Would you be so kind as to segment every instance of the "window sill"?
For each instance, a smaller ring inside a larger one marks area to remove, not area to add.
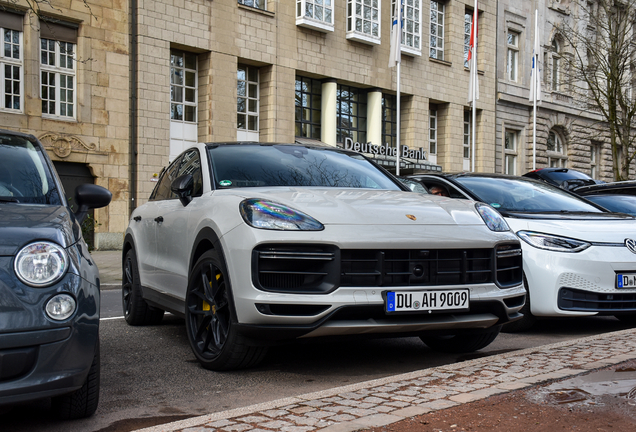
[[[420,49],[417,49],[409,47],[402,45],[401,48],[401,53],[407,56],[414,57],[421,57],[422,53]]]
[[[296,17],[296,25],[299,27],[306,28],[317,31],[325,33],[334,32],[334,25],[304,17]]]
[[[369,45],[379,45],[382,41],[378,38],[374,37],[355,32],[347,32],[346,39],[358,42]]]
[[[67,122],[71,122],[78,123],[77,119],[69,117],[54,116],[46,114],[42,114],[42,119],[45,120],[50,120]]]
[[[266,16],[273,17],[276,15],[274,14],[276,13],[265,10],[257,8],[250,6],[243,5],[237,2],[237,7],[238,5],[239,9],[243,9],[262,14]]]
[[[435,58],[429,57],[429,61],[443,65],[448,66],[452,66],[452,62],[444,60],[437,59]]]

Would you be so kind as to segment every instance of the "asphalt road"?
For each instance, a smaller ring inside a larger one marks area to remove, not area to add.
[[[104,291],[102,299],[101,348],[102,373],[100,404],[96,414],[88,419],[71,422],[56,421],[45,402],[19,407],[0,415],[1,431],[6,432],[21,431],[55,432],[124,432],[147,426],[272,400],[464,360],[626,328],[615,318],[596,318],[542,321],[532,332],[521,334],[501,334],[495,342],[480,352],[472,355],[454,355],[437,353],[430,350],[416,338],[363,340],[359,339],[327,343],[307,342],[272,348],[261,366],[245,371],[218,373],[202,369],[195,360],[188,344],[183,320],[167,314],[161,325],[150,327],[129,327],[122,318],[110,318],[121,315],[118,291]]]

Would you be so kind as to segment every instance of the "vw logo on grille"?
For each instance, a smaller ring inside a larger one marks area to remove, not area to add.
[[[628,250],[635,254],[636,254],[636,240],[630,239],[632,238],[627,238],[624,243]]]

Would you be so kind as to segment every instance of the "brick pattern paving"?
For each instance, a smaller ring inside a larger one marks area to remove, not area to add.
[[[141,430],[145,432],[309,432],[320,430],[324,432],[346,432],[385,425],[418,415],[485,398],[492,395],[526,387],[539,383],[576,375],[636,358],[636,329],[632,329],[473,360],[365,382],[238,409],[194,418]]]

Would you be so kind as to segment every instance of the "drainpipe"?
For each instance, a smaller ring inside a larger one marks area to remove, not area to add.
[[[137,14],[138,6],[138,0],[131,0],[130,7],[131,8],[130,17],[131,21],[130,26],[130,122],[130,135],[129,139],[130,145],[129,188],[129,216],[136,207],[137,193],[137,165],[138,143],[137,107],[138,91],[137,76],[138,38],[138,18]]]

